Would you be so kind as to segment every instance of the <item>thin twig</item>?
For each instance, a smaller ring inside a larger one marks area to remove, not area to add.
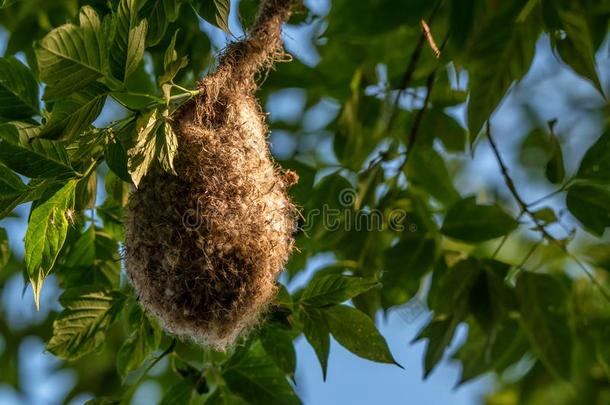
[[[424,19],[423,18],[420,22],[421,27],[430,47],[434,54],[437,59],[441,57],[441,52],[437,46],[435,42],[430,29],[428,25]]]
[[[426,95],[423,106],[418,110],[415,117],[408,136],[405,157],[397,171],[397,175],[402,172],[407,163],[413,147],[417,139],[418,131],[429,103],[435,79],[436,73],[436,69],[434,69],[429,75],[426,82]]]
[[[603,286],[599,282],[591,272],[577,257],[567,250],[567,247],[547,232],[544,224],[540,222],[538,218],[530,211],[529,207],[520,196],[509,173],[507,168],[491,135],[491,125],[489,119],[486,123],[486,134],[493,152],[499,165],[507,187],[521,209],[526,214],[530,217],[536,228],[540,232],[544,238],[558,247],[561,251],[575,262],[583,271],[588,277],[600,290],[605,299],[610,303],[610,295]]]
[[[417,135],[424,115],[427,109],[431,96],[436,75],[436,68],[433,72],[428,75],[426,83],[426,96],[422,107],[417,113],[413,124],[409,134],[407,146],[407,150],[410,151],[417,139]]]
[[[391,113],[386,130],[389,132],[393,126],[395,121],[398,105],[403,93],[409,86],[412,79],[421,55],[426,38],[426,34],[423,29],[412,52],[407,67],[400,83],[399,88],[394,100]],[[429,23],[431,24],[442,2],[441,0],[438,0],[428,19]]]

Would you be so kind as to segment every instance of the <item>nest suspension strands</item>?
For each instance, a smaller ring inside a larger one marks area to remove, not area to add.
[[[178,152],[175,162],[177,177],[157,169],[149,173],[130,197],[126,219],[125,263],[127,272],[144,308],[158,319],[168,332],[220,349],[227,347],[243,332],[256,323],[276,293],[276,277],[282,270],[292,250],[297,212],[285,192],[289,184],[269,153],[264,115],[254,96],[257,86],[255,80],[256,73],[271,67],[274,61],[282,55],[281,25],[290,15],[291,0],[265,0],[261,6],[257,20],[246,39],[229,45],[221,57],[217,70],[199,82],[199,95],[176,113],[173,125],[179,141]]]

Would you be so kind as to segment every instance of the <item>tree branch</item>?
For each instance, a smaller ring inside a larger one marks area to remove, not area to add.
[[[522,212],[526,214],[530,217],[536,228],[542,235],[547,240],[556,246],[567,256],[575,262],[588,277],[599,289],[606,300],[610,303],[610,295],[599,281],[595,277],[587,267],[575,256],[569,251],[565,245],[548,233],[544,224],[539,221],[531,211],[518,192],[512,179],[509,174],[508,170],[491,135],[491,125],[489,119],[486,123],[486,134],[493,152],[500,167],[505,183],[511,194],[519,206]]]

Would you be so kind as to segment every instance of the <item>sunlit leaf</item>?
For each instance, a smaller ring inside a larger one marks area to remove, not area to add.
[[[79,16],[80,25],[66,24],[50,32],[38,45],[36,53],[40,70],[40,78],[47,83],[44,98],[48,100],[55,100],[65,97],[104,76],[108,70],[107,51],[107,42],[102,29],[99,17],[92,7],[86,6],[81,9]]]
[[[142,59],[145,47],[147,28],[147,20],[138,20],[138,2],[135,0],[121,0],[118,6],[118,10],[114,17],[117,32],[112,47],[113,51],[110,53],[112,74],[118,79],[124,82],[135,70]]]
[[[138,118],[136,125],[136,130],[137,136],[135,145],[128,152],[128,167],[129,173],[134,184],[138,186],[142,178],[146,175],[154,161],[156,148],[157,130],[160,124],[157,114],[157,110],[152,110]]]
[[[71,208],[74,202],[74,192],[77,180],[70,180],[45,201],[33,209],[30,215],[28,226],[25,237],[25,262],[28,276],[32,282],[36,304],[38,307],[40,290],[43,280],[53,267],[58,254],[64,243],[68,228],[67,210]]]
[[[53,323],[53,335],[47,345],[47,350],[62,359],[75,360],[99,348],[104,344],[106,328],[111,324],[122,307],[124,297],[117,292],[108,293],[89,287],[82,287],[68,290],[61,295],[60,302],[64,309]]]
[[[157,140],[156,149],[158,154],[158,158],[162,168],[169,173],[176,174],[174,166],[174,160],[177,154],[178,146],[178,139],[170,123],[166,120],[163,124],[162,128],[159,129],[157,133]]]

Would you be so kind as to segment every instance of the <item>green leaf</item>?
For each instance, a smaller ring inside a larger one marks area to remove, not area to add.
[[[117,242],[111,238],[108,233],[94,226],[89,226],[76,241],[69,245],[58,261],[57,275],[63,288],[84,285],[94,285],[109,289],[115,288],[119,285],[120,259]]]
[[[538,210],[532,211],[533,216],[539,221],[545,224],[547,224],[556,223],[558,219],[556,214],[554,210],[552,208],[548,207],[544,207],[539,209]]]
[[[110,64],[113,75],[123,83],[136,69],[143,58],[145,47],[147,28],[147,21],[144,19],[138,21],[138,5],[136,0],[121,0],[113,20],[116,25],[116,33],[110,54]]]
[[[162,168],[169,173],[176,175],[176,172],[174,166],[174,160],[177,154],[178,146],[178,139],[169,121],[165,120],[162,128],[158,129],[156,138],[157,142],[156,149],[158,154],[158,158]]]
[[[27,146],[11,142],[4,138],[4,134],[0,132],[0,161],[13,170],[25,176],[32,178],[41,177],[39,178],[72,177],[77,175],[71,166],[64,145],[59,142],[45,139],[34,139]]]
[[[322,312],[327,321],[329,329],[335,339],[340,344],[353,353],[360,357],[377,362],[384,363],[398,364],[394,359],[384,338],[379,332],[371,318],[362,312],[354,308],[344,305],[338,305],[323,309]]]
[[[293,343],[292,334],[289,330],[282,329],[276,326],[270,325],[262,330],[260,337],[262,345],[265,351],[274,361],[279,368],[293,378],[296,368],[296,354]]]
[[[330,274],[315,278],[309,283],[300,296],[300,304],[322,307],[342,303],[371,289],[380,286],[379,282],[373,278],[367,278],[347,276],[339,274]]]
[[[148,172],[155,158],[157,131],[159,127],[160,123],[157,116],[157,110],[151,110],[138,118],[136,125],[137,136],[135,145],[128,151],[128,165],[129,173],[134,184],[137,187],[142,179]]]
[[[218,27],[229,34],[230,32],[228,25],[228,21],[230,10],[230,0],[197,0],[198,5],[197,9],[200,16],[208,22]]]
[[[17,59],[12,56],[0,58],[0,117],[8,119],[19,119],[28,118],[39,113],[38,84],[31,71]]]
[[[599,138],[585,153],[575,177],[575,182],[568,189],[566,200],[568,210],[590,231],[599,236],[603,234],[606,227],[610,225],[610,215],[608,208],[610,201],[610,131],[606,131]]]
[[[0,271],[8,263],[10,258],[11,254],[7,232],[4,228],[0,228]]]
[[[206,400],[203,405],[249,405],[249,403],[240,397],[232,393],[224,386],[219,386]]]
[[[20,197],[27,189],[26,185],[22,182],[21,178],[10,169],[2,163],[0,161],[0,208]]]
[[[76,211],[82,211],[88,209],[94,208],[96,204],[97,190],[97,173],[93,172],[94,173],[89,173],[87,176],[81,177],[77,184],[75,191],[75,202],[74,207]]]
[[[428,193],[443,204],[450,205],[461,197],[453,185],[452,181],[443,159],[432,147],[423,147],[421,148],[415,148],[410,155],[405,170],[408,180]]]
[[[161,342],[162,335],[160,330],[152,324],[146,315],[141,311],[139,307],[136,307],[139,314],[137,325],[129,325],[135,329],[121,347],[117,355],[117,368],[120,374],[123,378],[130,372],[138,369],[147,358],[151,352],[157,349]]]
[[[372,129],[379,120],[379,100],[366,95],[365,90],[368,84],[363,77],[363,71],[360,67],[354,73],[350,83],[351,95],[342,107],[341,113],[337,119],[333,143],[334,152],[341,164],[348,168],[359,171],[363,162],[372,151],[380,139],[381,132]]]
[[[224,365],[222,374],[227,385],[231,391],[238,394],[249,402],[254,405],[281,405],[300,404],[301,402],[289,384],[282,370],[277,367],[271,358],[256,346],[249,349],[245,354],[233,357]]]
[[[522,358],[529,348],[527,337],[518,323],[511,320],[502,325],[493,335],[488,335],[475,323],[469,323],[468,328],[468,338],[462,347],[452,355],[452,359],[460,360],[462,364],[461,374],[458,385],[465,383],[485,373],[493,370],[502,373],[507,367],[512,365]]]
[[[163,37],[169,24],[177,19],[179,13],[180,3],[178,0],[145,0],[142,4],[140,10],[140,16],[144,18],[148,21],[148,33],[146,41],[146,46],[152,46],[158,44]]]
[[[131,183],[132,181],[128,168],[128,155],[123,145],[113,131],[109,131],[109,139],[105,145],[104,152],[105,161],[112,172],[125,182]],[[134,129],[132,126],[128,129]]]
[[[45,36],[36,48],[37,61],[40,67],[40,78],[47,83],[44,100],[56,100],[67,96],[96,80],[104,76],[108,68],[107,54],[108,48],[98,15],[91,6],[86,6],[81,9],[79,16],[80,26],[72,24],[65,24],[55,29]]]
[[[449,208],[441,229],[442,233],[447,236],[470,243],[477,243],[492,239],[508,234],[518,227],[518,222],[497,205],[477,205],[475,197],[468,197],[457,202]]]
[[[195,390],[193,382],[188,379],[182,379],[177,383],[170,387],[161,400],[160,405],[191,404],[191,399]]]
[[[177,53],[175,49],[177,37],[178,37],[179,30],[176,30],[168,46],[165,51],[164,56],[164,62],[163,64],[164,70],[167,70],[170,65],[178,59]]]
[[[606,186],[592,184],[590,185],[582,184],[584,185],[574,184],[568,188],[568,192],[566,198],[567,207],[571,214],[582,223],[587,230],[598,236],[602,235],[606,227],[610,226],[610,212],[608,208],[610,205],[610,185]]]
[[[2,0],[0,3],[0,9],[9,7],[10,6],[15,3],[16,3],[21,0]]]
[[[568,381],[571,377],[572,355],[572,334],[570,330],[568,317],[569,309],[567,305],[569,298],[567,289],[557,278],[547,274],[540,274],[528,272],[523,272],[517,280],[516,291],[521,309],[521,318],[530,341],[540,359],[552,374]]]
[[[381,281],[382,283],[382,289],[381,293],[383,308],[387,308],[405,303],[416,294],[420,286],[421,279],[430,269],[434,262],[436,253],[436,241],[419,234],[417,237],[401,239],[397,244],[386,251],[384,255],[384,270]]]
[[[179,30],[176,30],[168,46],[165,51],[163,64],[164,72],[157,80],[161,87],[166,105],[169,107],[171,99],[171,93],[173,81],[179,71],[188,65],[188,58],[186,56],[179,58],[175,48]]]
[[[495,269],[495,265],[487,266],[481,260],[470,258],[459,261],[448,269],[443,265],[444,261],[440,260],[435,268],[428,298],[430,308],[434,310],[435,316],[420,332],[413,342],[424,339],[428,339],[424,361],[424,379],[428,376],[442,358],[447,348],[452,342],[456,330],[460,323],[465,320],[469,313],[473,312],[485,320],[491,317],[485,315],[490,314],[494,315],[500,311],[483,307],[494,302],[488,296],[492,293],[484,290],[485,296],[482,301],[478,295],[481,291],[482,272],[487,267],[491,267]]]
[[[562,183],[565,177],[565,172],[563,156],[560,143],[556,136],[551,133],[550,140],[551,146],[550,155],[550,159],[547,163],[545,169],[545,173],[546,177],[551,183],[556,184]]]
[[[557,34],[552,36],[553,43],[561,59],[573,69],[580,76],[590,81],[603,96],[604,92],[601,84],[596,70],[595,53],[592,38],[586,18],[582,11],[575,8],[569,10],[558,10],[558,14],[565,34],[565,36]]]
[[[459,317],[455,316],[445,317],[447,316],[441,316],[432,320],[418,335],[413,341],[414,342],[424,339],[428,339],[428,344],[426,348],[426,352],[424,358],[424,380],[428,377],[434,368],[442,358],[447,348],[452,341],[457,327],[461,321]]]
[[[447,269],[436,267],[433,276],[432,284],[429,292],[428,299],[430,308],[440,315],[457,314],[460,320],[464,319],[469,309],[470,299],[473,286],[479,277],[483,269],[481,261],[473,258],[467,258],[459,261]]]
[[[330,332],[325,318],[319,309],[315,308],[305,307],[301,313],[301,317],[304,325],[303,332],[306,339],[314,350],[322,368],[323,378],[326,381],[328,359],[330,350]]]
[[[477,22],[475,32],[470,38],[469,53],[466,58],[470,84],[470,100],[468,106],[468,125],[473,143],[484,122],[488,120],[506,94],[513,82],[520,80],[528,70],[533,59],[536,42],[540,33],[540,26],[536,20],[529,19],[521,23],[514,23],[520,6],[514,2],[500,4],[492,17],[482,22]]]
[[[92,287],[80,287],[65,291],[60,298],[60,302],[65,309],[59,315],[53,323],[53,335],[47,345],[47,350],[56,356],[68,360],[75,360],[100,348],[105,343],[105,332],[123,306],[124,297],[117,292],[104,292]]]
[[[0,124],[0,134],[5,133],[12,133],[13,135],[8,136],[15,136],[16,134],[16,139],[24,140],[29,140],[38,137],[40,133],[41,127],[38,123],[30,121],[25,122],[23,121],[11,121],[4,123]],[[4,137],[1,134],[0,137]]]
[[[38,308],[40,290],[44,279],[54,266],[58,254],[64,243],[68,228],[67,210],[72,208],[74,201],[74,193],[77,181],[70,180],[45,201],[33,208],[30,216],[25,238],[25,261],[27,273],[32,283],[36,305]]]
[[[119,399],[112,397],[98,397],[93,399],[89,400],[84,404],[89,405],[119,405],[123,402]]]
[[[179,30],[176,30],[164,54],[164,73],[158,79],[159,84],[161,85],[166,105],[169,106],[170,102],[172,84],[175,77],[179,71],[188,65],[188,58],[186,56],[179,58],[175,48]]]
[[[488,259],[477,263],[482,269],[471,284],[467,302],[470,312],[483,330],[490,335],[498,332],[499,326],[506,317],[507,313],[516,307],[516,300],[513,289],[509,287],[505,281],[509,272],[510,266],[504,263]]]
[[[18,195],[6,196],[0,197],[0,219],[10,215],[14,208],[25,202],[35,200],[41,197],[42,195],[51,184],[51,181],[38,179],[30,181],[30,182],[22,193]],[[9,178],[10,175],[6,175],[5,180]],[[3,171],[0,168],[0,175]]]
[[[101,112],[108,94],[108,88],[104,85],[100,83],[93,83],[83,89],[77,91],[68,97],[55,102],[49,119],[42,129],[40,136],[47,138],[61,139],[72,139],[88,128]]]
[[[576,179],[586,180],[605,185],[610,185],[610,130],[606,130],[586,152],[582,160],[576,175]]]

